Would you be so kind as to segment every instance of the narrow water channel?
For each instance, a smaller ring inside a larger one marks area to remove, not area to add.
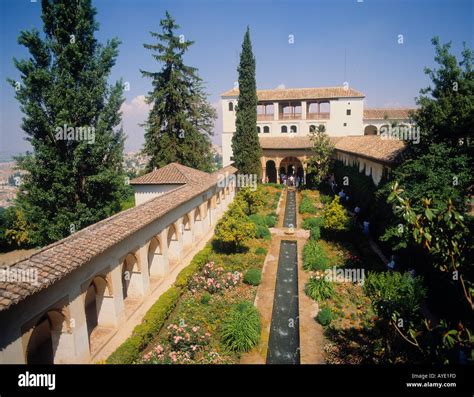
[[[268,350],[266,364],[300,364],[299,333],[298,272],[297,257],[297,241],[282,240],[280,250],[271,323]],[[285,227],[296,227],[296,196],[294,191],[288,191],[285,213],[284,224]]]

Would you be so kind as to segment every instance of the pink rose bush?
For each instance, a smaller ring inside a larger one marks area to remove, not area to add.
[[[165,346],[161,345],[157,345],[154,349],[143,356],[143,362],[151,364],[174,364],[172,363],[187,364],[192,363],[197,353],[202,350],[204,346],[208,345],[210,340],[210,334],[204,331],[198,326],[190,326],[186,325],[180,326],[171,323],[167,328],[168,332],[167,339],[169,343]]]
[[[242,280],[242,273],[238,272],[224,272],[223,267],[215,267],[214,262],[209,262],[204,267],[201,273],[193,277],[190,283],[190,290],[194,293],[200,290],[204,290],[209,293],[213,294],[235,286]]]

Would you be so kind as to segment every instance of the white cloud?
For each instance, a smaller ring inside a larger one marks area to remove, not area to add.
[[[145,95],[140,95],[133,98],[129,103],[125,101],[122,105],[121,108],[124,117],[127,116],[144,116],[145,119],[150,109],[150,105],[146,103],[145,99]]]
[[[286,88],[285,84],[282,83],[280,84],[275,88],[278,89],[285,89]]]
[[[145,95],[140,95],[135,97],[129,102],[124,102],[121,107],[124,132],[127,137],[125,143],[125,151],[135,150],[139,150],[142,146],[144,142],[144,128],[139,124],[143,124],[146,120],[151,106],[145,102]]]

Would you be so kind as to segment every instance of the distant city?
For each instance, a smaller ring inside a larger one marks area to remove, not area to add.
[[[0,151],[0,208],[4,208],[12,206],[22,180],[22,176],[26,174],[24,171],[16,169],[16,161],[13,159],[23,153],[17,153],[2,151]],[[138,151],[131,151],[124,154],[124,159],[123,163],[126,174],[131,178],[136,177],[140,172],[144,171],[149,158]],[[213,150],[215,154],[215,159],[216,167],[219,168],[222,166],[221,146],[213,145]]]

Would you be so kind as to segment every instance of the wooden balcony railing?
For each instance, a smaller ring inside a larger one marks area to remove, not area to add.
[[[279,116],[279,120],[301,120],[301,113],[296,113],[290,114],[280,113]]]
[[[270,121],[274,119],[274,115],[272,114],[257,114],[257,121]]]
[[[326,120],[330,118],[330,113],[328,112],[321,112],[309,113],[308,111],[307,115],[307,119],[310,120]]]

